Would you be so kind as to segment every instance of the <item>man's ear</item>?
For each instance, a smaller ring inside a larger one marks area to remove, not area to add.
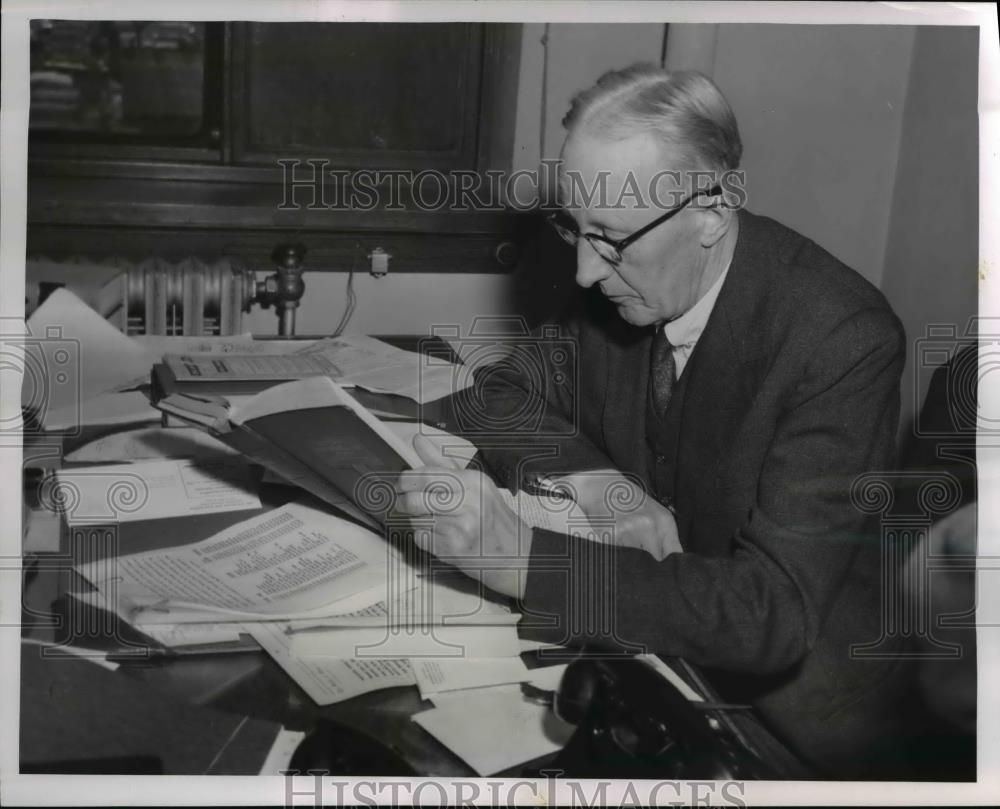
[[[722,239],[733,225],[734,220],[733,211],[722,205],[700,208],[698,212],[701,222],[700,242],[703,247],[708,248],[712,247]]]

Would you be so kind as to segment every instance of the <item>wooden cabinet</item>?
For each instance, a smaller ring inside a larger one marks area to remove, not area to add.
[[[321,157],[345,168],[476,168],[476,144],[484,34],[483,25],[411,23],[407,24],[354,23],[350,25],[270,24],[249,23],[243,28],[241,64],[239,102],[233,111],[240,119],[234,129],[233,157],[237,163],[274,165],[276,158]]]
[[[201,140],[164,136],[31,131],[29,150],[28,253],[60,258],[70,255],[180,258],[196,250],[205,259],[226,254],[266,268],[271,245],[291,236],[307,244],[310,270],[346,270],[355,259],[377,245],[393,254],[392,271],[509,271],[512,251],[499,248],[513,237],[514,217],[501,210],[420,210],[404,194],[402,207],[382,198],[364,209],[318,205],[282,206],[289,161],[300,163],[299,177],[310,175],[309,159],[341,172],[323,179],[336,186],[353,170],[467,171],[476,173],[510,168],[521,36],[521,25],[456,23],[207,23],[201,67],[186,53],[173,60],[203,81],[200,94],[173,86],[170,97],[186,100],[185,115],[194,118],[193,99],[203,97]],[[124,91],[136,83],[136,67],[163,58],[131,55],[116,62],[129,68],[130,85],[116,79]],[[163,99],[137,97],[123,106],[162,114]]]

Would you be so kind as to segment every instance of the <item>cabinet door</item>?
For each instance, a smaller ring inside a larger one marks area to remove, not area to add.
[[[325,159],[333,166],[351,169],[414,168],[476,168],[477,132],[483,71],[484,25],[461,23],[326,23],[249,23],[239,27],[234,38],[235,64],[246,66],[235,78],[233,159],[236,163],[273,165],[278,158]]]

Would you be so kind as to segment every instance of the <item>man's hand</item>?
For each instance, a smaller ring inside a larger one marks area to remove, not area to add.
[[[413,518],[432,518],[432,529],[429,534],[418,530],[415,535],[421,548],[450,563],[496,592],[518,598],[523,597],[532,537],[532,528],[507,506],[495,484],[480,472],[463,469],[442,455],[426,437],[417,434],[413,442],[416,451],[427,466],[402,473],[398,481],[396,511]]]
[[[613,544],[644,550],[659,562],[672,553],[682,552],[674,515],[666,508],[647,495],[643,489],[616,470],[598,470],[561,477],[557,482],[567,484],[584,513],[595,522],[614,521]]]

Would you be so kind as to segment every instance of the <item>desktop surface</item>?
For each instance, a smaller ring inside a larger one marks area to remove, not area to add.
[[[99,652],[147,643],[143,635],[110,613],[72,598],[69,593],[87,587],[73,566],[116,553],[134,553],[197,542],[243,520],[303,497],[301,489],[258,481],[261,509],[168,518],[78,530],[62,525],[51,544],[54,551],[24,557],[20,751],[24,772],[158,773],[171,774],[258,774],[280,728],[309,732],[327,719],[385,747],[417,774],[469,778],[475,770],[413,720],[413,716],[432,707],[414,686],[381,689],[325,706],[318,705],[263,650],[132,660],[111,671],[104,664],[65,653],[61,644]],[[60,466],[57,448],[67,449],[104,433],[128,427],[98,428],[64,440],[39,434],[26,441],[25,464],[51,468]],[[565,651],[558,660],[537,651],[521,654],[528,668],[570,661],[572,654]],[[536,775],[552,755],[504,770],[499,776]],[[420,344],[416,338],[389,338],[397,347],[413,350]],[[744,727],[752,734],[760,729],[751,722]]]

